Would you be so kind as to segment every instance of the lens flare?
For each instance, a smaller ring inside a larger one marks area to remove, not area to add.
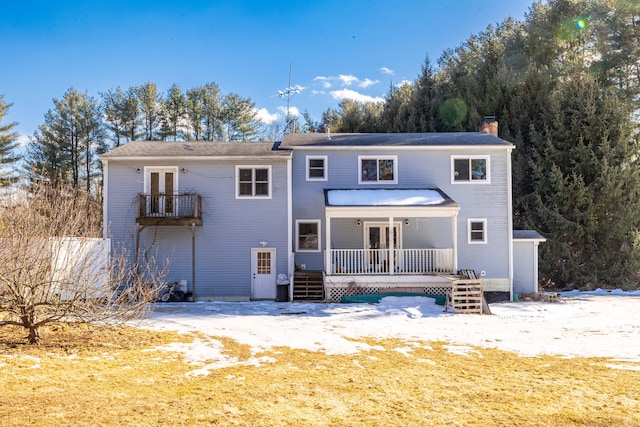
[[[566,21],[560,26],[557,34],[559,39],[565,41],[572,41],[582,36],[587,29],[589,25],[589,16],[579,16]]]

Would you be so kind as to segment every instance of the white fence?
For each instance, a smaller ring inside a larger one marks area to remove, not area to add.
[[[109,276],[110,248],[110,239],[94,238],[63,237],[50,239],[51,266],[52,284],[59,288],[61,299],[70,299],[75,298],[77,292],[87,292],[87,298],[98,298],[104,296],[108,288]]]

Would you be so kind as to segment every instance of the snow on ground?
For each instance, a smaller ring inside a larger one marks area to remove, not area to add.
[[[640,292],[599,291],[562,293],[558,303],[534,302],[505,302],[490,305],[493,315],[447,314],[434,300],[426,297],[384,297],[379,304],[237,302],[158,303],[143,327],[201,333],[213,338],[197,340],[190,344],[172,344],[167,350],[184,352],[186,359],[204,366],[201,371],[193,371],[194,375],[207,374],[210,369],[241,364],[259,364],[273,362],[271,358],[256,358],[240,362],[223,354],[221,344],[214,337],[228,337],[252,347],[254,352],[279,346],[336,354],[358,353],[371,347],[359,340],[366,337],[449,342],[449,351],[464,354],[472,350],[468,346],[487,347],[516,352],[528,357],[545,354],[563,357],[606,357],[614,361],[640,363]],[[619,369],[640,369],[635,365],[613,364]]]

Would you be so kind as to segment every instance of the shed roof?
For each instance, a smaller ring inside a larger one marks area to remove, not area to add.
[[[110,151],[100,157],[106,159],[117,159],[152,157],[245,157],[249,156],[272,157],[285,157],[290,156],[289,150],[274,150],[273,142],[212,142],[201,141],[179,142],[155,141],[132,141]]]
[[[450,132],[446,133],[346,133],[330,134],[324,133],[286,134],[279,148],[312,147],[384,146],[407,146],[411,147],[434,146],[496,146],[513,147],[512,143],[484,132]]]
[[[516,240],[534,240],[545,241],[546,239],[536,231],[534,230],[513,230],[513,239]]]

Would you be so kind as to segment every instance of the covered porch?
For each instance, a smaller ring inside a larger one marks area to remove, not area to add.
[[[439,189],[359,189],[355,190],[325,190],[325,239],[324,258],[325,286],[327,299],[334,300],[340,297],[372,292],[382,292],[392,290],[445,294],[457,269],[457,218],[459,206]]]

